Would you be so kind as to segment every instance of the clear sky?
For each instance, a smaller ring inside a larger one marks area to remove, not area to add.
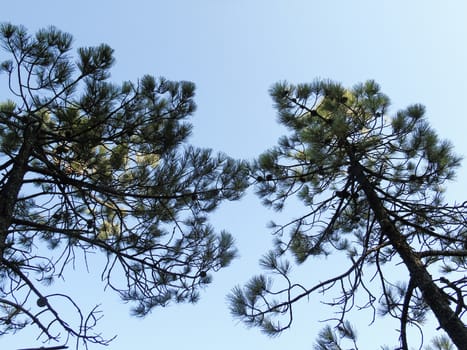
[[[274,144],[285,130],[279,126],[267,90],[276,81],[309,82],[317,77],[330,78],[349,86],[367,79],[375,79],[393,102],[393,112],[411,103],[419,102],[426,105],[428,117],[441,136],[451,140],[460,154],[467,154],[466,122],[467,80],[467,3],[462,0],[386,0],[340,0],[169,0],[84,0],[76,1],[1,1],[0,20],[24,25],[32,31],[52,24],[74,35],[75,47],[95,45],[104,42],[115,49],[116,64],[112,76],[113,81],[134,80],[147,73],[175,80],[189,80],[196,83],[198,109],[193,118],[194,132],[191,142],[198,146],[209,147],[238,158],[251,159]],[[119,301],[116,295],[102,291],[103,287],[96,275],[79,272],[67,274],[66,286],[85,304],[101,303],[105,316],[100,322],[100,329],[107,335],[119,335],[109,348],[113,350],[142,349],[237,349],[302,350],[311,349],[316,335],[323,325],[316,320],[329,317],[332,311],[313,301],[302,303],[293,327],[278,338],[268,338],[255,329],[248,329],[229,316],[225,296],[234,285],[244,282],[259,270],[257,260],[271,245],[271,237],[264,224],[278,214],[265,210],[254,196],[248,196],[243,201],[222,206],[212,219],[218,229],[225,228],[235,236],[241,256],[231,266],[214,276],[214,281],[202,295],[201,301],[195,305],[179,305],[156,310],[144,319],[130,318],[128,306]],[[361,349],[371,349],[384,342],[389,330],[378,324],[371,330],[366,327],[370,320],[365,317],[360,319],[365,328],[360,328]],[[0,350],[37,346],[34,330],[0,338]],[[467,171],[466,165],[448,192],[449,198],[461,201],[467,199],[464,181]],[[303,268],[305,279],[319,280],[319,272],[311,262]],[[5,99],[6,87],[0,85],[0,100]],[[329,258],[326,266],[339,267]],[[101,349],[91,345],[90,350]]]

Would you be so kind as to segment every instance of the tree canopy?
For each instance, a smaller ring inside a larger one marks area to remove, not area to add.
[[[99,314],[96,309],[85,315],[71,296],[61,293],[52,282],[68,274],[79,257],[86,259],[90,253],[100,252],[105,261],[101,273],[105,286],[117,292],[123,300],[134,303],[133,314],[144,316],[155,307],[174,302],[196,302],[200,288],[212,281],[211,273],[228,265],[236,253],[231,235],[224,231],[216,232],[209,223],[207,216],[222,200],[238,200],[246,186],[245,165],[224,155],[190,146],[187,141],[192,129],[188,118],[195,110],[193,82],[177,82],[145,76],[136,82],[125,82],[119,85],[110,82],[110,69],[114,62],[113,51],[108,45],[80,48],[72,54],[72,36],[52,26],[31,36],[24,27],[5,23],[0,28],[1,47],[8,56],[2,59],[1,72],[7,79],[10,96],[3,96],[0,111],[0,334],[15,332],[28,325],[37,327],[43,340],[76,340],[77,345],[91,343],[107,344],[109,339],[102,337],[95,327]],[[61,313],[61,307],[67,304],[75,309],[77,317]]]
[[[249,165],[224,155],[191,146],[187,141],[193,129],[188,119],[195,110],[193,83],[145,76],[135,82],[111,83],[110,70],[115,61],[110,46],[84,47],[72,52],[72,36],[51,26],[32,35],[23,27],[6,23],[0,26],[0,44],[7,57],[1,59],[0,72],[8,86],[9,95],[0,100],[0,335],[16,332],[29,325],[37,328],[42,341],[76,342],[76,348],[91,343],[107,345],[111,339],[98,332],[99,309],[84,312],[73,296],[63,292],[55,281],[69,275],[74,269],[87,270],[90,255],[99,255],[102,260],[101,278],[104,286],[132,304],[133,315],[144,316],[155,307],[177,302],[197,302],[200,289],[211,282],[213,273],[228,265],[236,254],[231,234],[216,230],[209,224],[209,215],[223,200],[238,200],[248,186],[253,185],[264,204],[280,212],[292,202],[304,210],[286,223],[271,222],[275,247],[259,261],[267,273],[252,278],[244,287],[236,287],[229,296],[232,314],[274,336],[291,326],[299,300],[312,299],[319,293],[333,311],[315,344],[315,350],[340,349],[347,340],[352,348],[358,349],[357,333],[351,321],[355,311],[369,310],[371,323],[377,315],[395,319],[399,324],[398,348],[406,350],[419,341],[410,337],[410,327],[421,329],[430,316],[445,333],[431,339],[437,349],[465,348],[467,333],[464,322],[466,309],[467,202],[448,204],[443,195],[446,183],[453,179],[461,161],[448,141],[441,140],[426,120],[424,106],[416,104],[389,116],[390,101],[373,80],[348,89],[332,81],[318,80],[309,84],[278,83],[270,89],[280,121],[291,132]],[[346,262],[341,271],[324,278],[295,281],[291,260],[317,270],[321,263]]]
[[[259,262],[267,273],[252,278],[244,287],[236,287],[229,296],[231,312],[249,325],[258,326],[272,336],[291,326],[296,305],[300,300],[317,298],[322,292],[333,312],[327,319],[334,320],[335,329],[328,326],[319,334],[315,349],[342,349],[338,345],[339,339],[348,339],[356,349],[356,334],[350,323],[354,311],[364,309],[372,311],[371,322],[377,314],[397,319],[400,325],[399,349],[409,349],[408,326],[415,326],[423,330],[422,324],[432,314],[459,349],[465,349],[467,342],[467,329],[462,320],[467,309],[463,299],[467,291],[466,269],[467,257],[467,202],[450,204],[443,197],[446,182],[453,179],[461,159],[454,154],[450,143],[440,139],[426,120],[424,106],[416,104],[389,116],[389,99],[374,81],[368,81],[348,89],[335,82],[319,80],[312,83],[295,85],[284,82],[274,85],[270,91],[278,112],[279,122],[290,130],[290,134],[281,138],[278,145],[262,154],[251,166],[257,192],[265,205],[281,211],[290,201],[303,203],[304,212],[285,224],[271,223],[275,245]],[[292,256],[299,265],[307,262],[310,269],[324,271],[319,264],[347,261],[338,274],[313,280],[313,274],[305,281],[295,281],[291,275],[292,265],[288,256]],[[403,264],[405,272],[397,267]]]

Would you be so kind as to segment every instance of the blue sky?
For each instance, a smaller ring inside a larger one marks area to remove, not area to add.
[[[277,124],[268,89],[276,81],[308,82],[318,77],[335,79],[349,86],[367,79],[375,79],[393,102],[392,112],[416,101],[426,105],[428,118],[442,137],[450,139],[460,154],[467,154],[465,99],[467,95],[467,26],[465,22],[467,3],[461,0],[439,1],[431,0],[393,1],[357,0],[353,1],[273,0],[183,0],[161,1],[84,0],[75,1],[6,1],[1,7],[0,20],[24,25],[32,31],[52,24],[74,35],[76,46],[90,46],[105,42],[115,49],[116,64],[112,72],[113,81],[134,80],[147,73],[175,80],[189,80],[196,83],[198,109],[193,118],[194,132],[191,142],[199,146],[212,148],[238,158],[251,159],[274,144],[285,130]],[[179,305],[157,310],[144,319],[130,318],[128,306],[119,301],[116,295],[104,291],[96,274],[70,273],[63,288],[68,288],[86,304],[101,303],[105,316],[99,324],[105,335],[119,334],[108,349],[125,350],[137,346],[142,349],[185,348],[208,350],[250,348],[275,350],[291,348],[298,350],[311,349],[315,336],[322,326],[317,320],[329,317],[331,311],[314,300],[301,304],[293,328],[277,338],[268,338],[255,329],[248,329],[229,316],[225,296],[234,285],[244,282],[259,270],[257,260],[271,245],[271,237],[264,224],[278,214],[264,210],[256,198],[248,195],[243,201],[222,206],[212,218],[217,228],[225,228],[235,235],[240,256],[231,266],[214,276],[214,281],[197,305]],[[384,337],[397,326],[376,325],[368,332],[369,319],[363,315],[359,320],[366,328],[360,328],[362,348],[369,349],[385,341]],[[0,338],[0,349],[38,346],[34,332],[24,331],[18,335]],[[459,182],[450,185],[448,197],[462,202],[467,196],[463,180],[467,175],[465,165],[458,175]],[[308,264],[300,270],[305,278],[320,279],[314,265]],[[5,98],[6,86],[0,86],[0,100]],[[339,268],[329,259],[326,266]]]

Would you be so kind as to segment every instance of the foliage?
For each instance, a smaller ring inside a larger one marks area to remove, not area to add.
[[[71,53],[72,36],[53,27],[48,28],[31,35],[21,26],[2,24],[0,30],[0,43],[10,58],[1,62],[1,71],[8,80],[10,97],[0,105],[0,277],[0,334],[12,333],[30,324],[37,326],[44,340],[60,340],[61,331],[75,339],[77,345],[91,343],[108,344],[94,328],[99,316],[97,308],[88,315],[83,313],[72,297],[53,290],[55,279],[62,278],[81,256],[87,259],[90,254],[99,252],[106,261],[101,274],[105,286],[115,291],[126,301],[134,303],[133,314],[144,316],[157,306],[164,306],[172,302],[195,302],[199,296],[198,290],[212,280],[210,273],[227,266],[235,255],[232,237],[226,232],[215,232],[207,220],[207,214],[216,209],[221,201],[239,199],[246,185],[245,165],[222,154],[189,146],[186,141],[191,132],[191,126],[187,119],[195,110],[193,83],[172,81],[145,76],[135,83],[128,82],[118,85],[109,82],[110,69],[114,62],[112,49],[106,45],[78,49],[76,56]],[[78,320],[67,319],[59,309],[65,302],[77,311]],[[76,266],[82,271],[86,266]]]
[[[287,329],[292,324],[294,304],[319,292],[329,297],[325,302],[337,312],[336,327],[345,327],[353,309],[369,309],[374,314],[400,319],[400,341],[402,349],[408,349],[407,325],[422,327],[431,310],[452,339],[459,345],[467,335],[461,319],[467,309],[462,299],[467,292],[466,273],[467,246],[467,203],[448,205],[443,198],[444,184],[454,177],[461,158],[453,154],[451,143],[439,139],[424,117],[425,109],[420,105],[414,105],[398,112],[391,119],[388,115],[389,100],[374,81],[368,81],[349,89],[330,81],[316,81],[310,84],[293,85],[283,82],[276,84],[270,91],[278,111],[279,121],[292,132],[281,138],[278,145],[261,155],[252,166],[257,192],[265,205],[281,211],[287,202],[298,199],[306,211],[286,224],[271,223],[276,246],[260,263],[267,271],[281,278],[282,282],[275,287],[270,276],[254,277],[244,288],[236,287],[229,296],[232,314],[250,325],[258,326],[271,336]],[[292,256],[299,265],[314,259],[310,266],[313,270],[327,271],[319,267],[325,257],[327,263],[348,261],[338,274],[321,281],[297,283],[292,279],[287,255]],[[332,337],[332,329],[326,328],[319,338],[327,344],[317,348],[338,348],[327,343]],[[398,267],[403,262],[409,273],[404,275]]]
[[[427,346],[425,350],[455,350],[454,347],[447,336],[438,336],[433,339],[432,342],[433,347],[431,346]]]
[[[314,347],[314,350],[342,350],[341,339],[347,339],[351,341],[356,348],[356,331],[352,327],[349,322],[345,322],[337,328],[337,332],[333,331],[329,325],[324,328],[319,334],[319,337]]]

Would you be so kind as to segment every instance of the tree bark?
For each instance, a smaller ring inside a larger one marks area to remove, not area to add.
[[[383,233],[389,240],[394,249],[396,250],[406,266],[416,287],[420,289],[424,299],[438,320],[441,328],[444,329],[459,350],[467,350],[467,328],[459,317],[450,307],[445,295],[435,283],[421,260],[409,245],[405,237],[401,234],[387,214],[385,207],[375,191],[373,186],[363,172],[363,168],[358,162],[351,167],[350,171],[362,188],[368,200],[370,206],[380,226]]]
[[[17,155],[14,160],[13,165],[7,176],[7,180],[0,191],[0,260],[3,259],[6,246],[6,239],[8,235],[8,231],[11,224],[14,211],[23,182],[24,177],[27,171],[28,162],[37,139],[40,126],[39,126],[33,124],[26,126],[23,136],[23,142]]]

